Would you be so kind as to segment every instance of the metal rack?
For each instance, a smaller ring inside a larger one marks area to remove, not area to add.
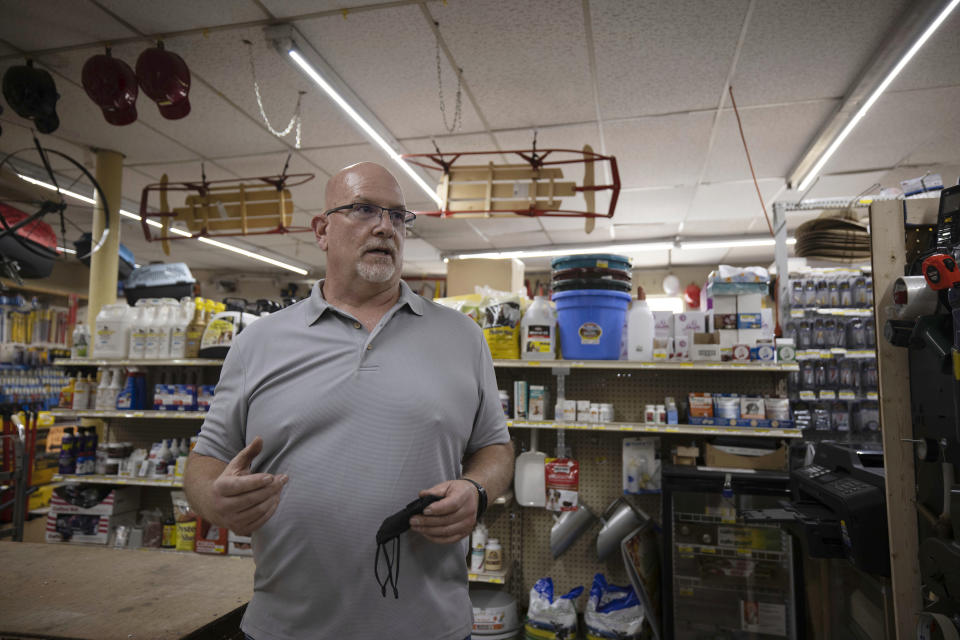
[[[13,441],[14,447],[13,470],[0,471],[0,482],[10,484],[0,485],[0,489],[12,488],[14,496],[12,500],[0,505],[0,511],[12,506],[12,525],[0,530],[0,538],[10,536],[14,542],[22,542],[23,538],[27,501],[27,496],[30,491],[28,475],[30,460],[27,444],[26,429],[18,417],[14,417],[13,422],[17,431],[11,434],[7,433],[0,435],[0,440],[9,439]]]

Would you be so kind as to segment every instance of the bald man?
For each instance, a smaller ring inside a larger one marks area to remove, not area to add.
[[[295,638],[382,638],[420,640],[461,640],[470,636],[472,612],[467,589],[467,540],[485,504],[505,492],[512,480],[513,456],[489,351],[479,327],[466,316],[416,296],[401,279],[404,239],[416,216],[407,210],[398,182],[386,169],[370,162],[349,166],[328,180],[325,211],[312,224],[319,247],[327,254],[326,278],[318,282],[307,299],[253,323],[237,337],[227,355],[213,402],[187,466],[185,486],[191,505],[204,519],[252,538],[256,569],[254,594],[243,619],[242,630],[254,640],[289,640]],[[375,538],[382,521],[421,495],[441,498],[409,520],[411,529],[383,548]],[[396,581],[385,579],[401,565]]]

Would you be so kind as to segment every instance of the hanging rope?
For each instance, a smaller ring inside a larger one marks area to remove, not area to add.
[[[747,144],[744,133],[738,109],[734,97],[732,86],[728,86],[728,90],[740,133],[749,167],[752,175],[753,181],[760,203],[763,214],[768,226],[770,234],[775,237],[775,233],[772,225],[759,187]]]
[[[286,137],[295,127],[295,149],[301,149],[301,133],[302,117],[301,110],[302,98],[306,91],[299,91],[297,100],[293,114],[287,126],[282,130],[275,129],[270,122],[263,105],[259,84],[257,78],[253,50],[253,43],[247,40],[242,40],[248,47],[249,61],[256,99],[260,114],[268,130],[274,135],[281,138]]]

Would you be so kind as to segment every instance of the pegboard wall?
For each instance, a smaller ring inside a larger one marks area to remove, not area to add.
[[[484,518],[492,537],[511,541],[509,563],[511,570],[507,587],[523,610],[527,607],[530,589],[538,579],[549,576],[553,579],[555,592],[562,594],[582,584],[586,592],[577,601],[580,611],[586,603],[594,574],[602,572],[612,584],[630,584],[618,550],[604,561],[598,560],[596,542],[602,523],[599,518],[611,503],[624,495],[622,476],[622,440],[628,437],[659,437],[654,434],[607,431],[565,430],[565,444],[580,465],[580,499],[597,517],[588,530],[556,560],[550,550],[550,532],[555,514],[542,508],[521,507],[513,500],[508,506],[492,506]],[[666,371],[595,369],[571,369],[564,382],[566,399],[614,404],[614,422],[642,422],[645,404],[663,404],[665,397],[670,396],[683,403],[690,392],[732,393],[786,396],[786,372],[672,370]],[[558,381],[549,368],[521,368],[497,367],[498,388],[508,391],[513,401],[513,382],[519,380],[546,386],[550,394],[545,418],[553,420]],[[627,500],[657,522],[661,522],[661,502],[659,494],[626,496]],[[673,446],[703,441],[697,435],[659,435],[661,459],[668,459]],[[555,455],[558,430],[538,429],[538,449],[550,456]],[[530,449],[530,428],[511,428],[511,435],[518,453]]]

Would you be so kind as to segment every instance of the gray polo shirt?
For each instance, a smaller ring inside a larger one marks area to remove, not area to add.
[[[286,473],[290,477],[275,515],[252,537],[256,563],[255,592],[242,623],[243,630],[258,640],[305,638],[380,638],[428,640],[462,639],[470,634],[472,617],[466,578],[467,541],[436,545],[409,530],[400,537],[399,599],[382,597],[374,575],[375,535],[383,519],[416,498],[420,490],[460,476],[462,459],[483,447],[509,441],[490,354],[480,329],[468,316],[420,298],[402,281],[400,299],[369,334],[356,319],[327,304],[317,283],[309,298],[253,323],[236,338],[227,355],[211,409],[203,425],[195,452],[227,462],[259,434],[265,447],[252,466],[252,472]]]

